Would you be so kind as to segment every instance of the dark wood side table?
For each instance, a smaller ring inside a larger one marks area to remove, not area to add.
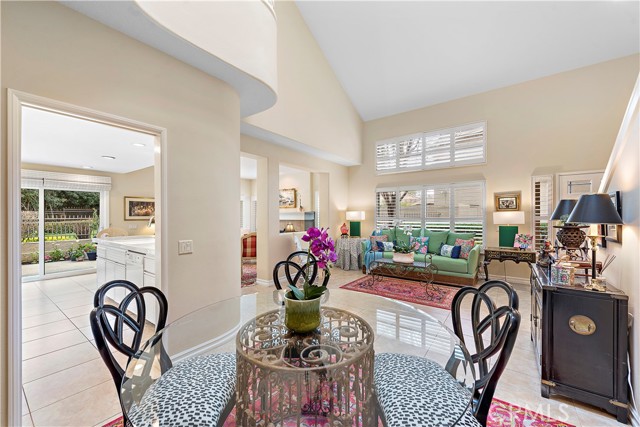
[[[532,264],[536,263],[536,252],[531,250],[525,250],[509,247],[487,247],[484,251],[484,259],[483,266],[485,274],[485,279],[489,281],[488,270],[488,266],[492,260],[497,260],[501,262],[508,261],[512,261],[516,263],[525,262]]]
[[[564,396],[599,407],[616,416],[619,422],[626,424],[628,417],[627,355],[628,349],[628,297],[620,290],[608,284],[605,293],[583,289],[589,277],[576,277],[573,285],[551,285],[546,269],[533,264],[531,276],[531,336],[541,377],[541,395],[546,398],[553,394]]]

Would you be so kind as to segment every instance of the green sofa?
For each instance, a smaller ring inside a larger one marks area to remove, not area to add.
[[[452,245],[458,237],[467,240],[474,237],[473,233],[458,233],[447,230],[443,231],[424,230],[413,230],[412,235],[417,237],[421,236],[429,237],[428,253],[432,256],[432,262],[439,269],[434,279],[435,282],[463,286],[469,285],[474,286],[477,282],[481,246],[477,243],[471,251],[468,259],[454,259],[441,256],[437,254],[442,243]],[[369,239],[362,241],[363,264],[362,269],[365,273],[368,269],[368,265],[373,259],[386,258],[393,258],[393,251],[377,252],[372,252]],[[406,235],[401,229],[383,229],[381,235],[387,235],[387,241],[398,243],[403,242],[409,243],[410,236]],[[415,261],[424,262],[426,256],[416,252],[414,256]]]

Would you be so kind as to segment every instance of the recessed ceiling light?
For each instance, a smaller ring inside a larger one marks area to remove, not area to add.
[[[144,147],[147,145],[143,143],[132,143],[133,146],[138,147]]]
[[[115,160],[116,158],[117,157],[106,155],[101,156],[102,158],[110,160]]]
[[[91,166],[85,166],[87,165],[81,167],[84,169],[92,169],[95,167]]]

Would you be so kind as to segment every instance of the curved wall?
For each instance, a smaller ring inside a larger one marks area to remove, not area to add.
[[[277,33],[276,20],[271,7],[263,1],[151,2],[139,2],[132,0],[119,1],[61,1],[64,5],[201,70],[231,85],[239,95],[241,104],[240,115],[245,116],[265,110],[275,104],[277,85]]]

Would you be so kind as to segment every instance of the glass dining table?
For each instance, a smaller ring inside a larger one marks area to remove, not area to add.
[[[223,426],[321,426],[378,426],[380,409],[376,396],[376,372],[375,355],[390,353],[409,355],[427,359],[437,367],[437,373],[429,372],[430,395],[420,400],[425,407],[416,410],[439,414],[433,425],[453,427],[470,408],[475,384],[475,371],[467,350],[453,332],[435,317],[409,304],[373,295],[338,289],[331,291],[321,310],[322,319],[319,328],[309,334],[295,334],[284,326],[284,308],[281,304],[281,291],[263,291],[226,300],[204,307],[172,322],[149,339],[127,365],[120,392],[123,408],[133,427],[152,427],[173,426],[174,419],[184,419],[185,414],[166,414],[166,405],[161,412],[156,404],[158,395],[186,372],[181,366],[198,366],[188,363],[215,354],[230,354],[235,356],[235,406],[226,419]],[[448,401],[446,412],[440,409],[444,395]],[[182,404],[171,406],[171,411],[181,412]]]

